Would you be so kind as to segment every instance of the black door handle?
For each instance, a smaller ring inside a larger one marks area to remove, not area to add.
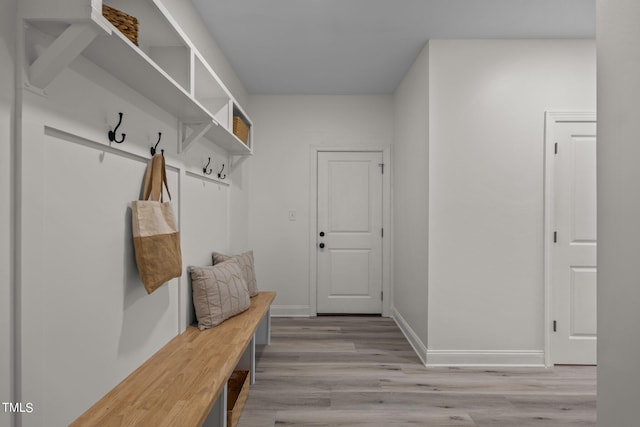
[[[324,243],[320,243],[319,246],[322,250],[325,246],[325,244]]]
[[[326,234],[322,231],[319,233],[320,237],[324,237],[325,235]]]

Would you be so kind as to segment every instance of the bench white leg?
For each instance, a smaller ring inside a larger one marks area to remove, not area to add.
[[[256,363],[256,353],[255,349],[256,341],[256,337],[255,332],[253,336],[249,345],[251,349],[250,354],[251,354],[250,359],[250,385],[254,385],[255,383],[255,375],[256,371],[255,367]]]
[[[269,309],[261,321],[257,329],[256,334],[256,343],[259,345],[269,345],[271,336],[271,322],[270,309]]]
[[[254,334],[237,365],[237,369],[250,371],[250,383],[252,386],[255,382],[255,355],[256,335]]]
[[[267,345],[270,345],[271,343],[271,322],[270,307],[267,311],[266,317],[267,323]]]
[[[205,427],[227,427],[227,385],[225,385],[220,395],[214,404],[207,418],[202,426]]]
[[[270,308],[261,321],[257,329],[237,365],[237,369],[250,371],[250,383],[251,385],[255,384],[256,378],[256,344],[262,345],[266,344],[270,344],[271,326]]]

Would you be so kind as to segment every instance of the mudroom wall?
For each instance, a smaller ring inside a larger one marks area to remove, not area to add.
[[[429,277],[427,362],[431,364],[507,364],[540,365],[544,363],[545,300],[544,285],[544,149],[545,111],[595,112],[596,106],[596,53],[594,40],[434,40],[429,43],[430,56],[429,67]]]
[[[251,184],[249,214],[250,245],[256,250],[256,273],[259,277],[260,286],[278,293],[271,312],[279,316],[308,316],[316,313],[315,296],[310,291],[312,258],[316,256],[316,249],[309,249],[316,239],[310,239],[310,230],[315,228],[315,213],[310,210],[313,178],[310,163],[316,146],[326,149],[365,149],[378,150],[393,147],[393,101],[390,95],[250,95],[250,108],[256,128],[256,137],[261,143],[256,149],[249,172]],[[296,218],[290,219],[289,212],[293,212]]]
[[[13,380],[13,299],[14,295],[13,284],[13,195],[13,181],[14,131],[13,124],[14,116],[15,80],[14,76],[15,58],[15,8],[17,3],[13,0],[0,2],[0,77],[0,135],[0,201],[0,269],[0,344],[0,401],[8,402],[13,400],[12,390]],[[8,427],[12,425],[12,414],[2,414],[0,418],[0,427]]]
[[[34,412],[21,415],[23,426],[67,425],[194,320],[187,265],[211,265],[211,251],[246,250],[246,214],[235,211],[245,207],[242,163],[225,180],[217,181],[203,174],[203,167],[211,157],[210,167],[217,172],[224,165],[229,170],[230,155],[207,139],[194,140],[186,151],[178,152],[179,120],[83,56],[79,56],[46,87],[45,92],[23,88],[17,108],[21,114],[19,147],[21,158],[17,165],[19,196],[17,288],[19,299],[17,307],[18,395],[14,400],[33,403]],[[148,295],[139,279],[133,251],[130,202],[141,197],[142,181],[152,147],[159,141],[158,150],[164,150],[171,199],[181,233],[183,274]],[[213,39],[208,34],[190,2],[165,1],[166,8],[200,50],[205,60],[227,81],[236,100],[246,99],[246,92]],[[52,37],[31,25],[25,29],[26,63],[32,62],[35,54],[51,44]],[[108,142],[107,131],[115,127],[120,111],[124,114],[117,136],[127,134],[123,143]],[[1,130],[5,133],[3,112]],[[236,238],[233,229],[242,231]],[[240,182],[231,184],[237,175]]]

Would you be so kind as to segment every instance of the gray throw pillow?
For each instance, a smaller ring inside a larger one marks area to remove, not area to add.
[[[215,252],[212,255],[212,260],[214,265],[233,259],[237,260],[240,264],[243,276],[247,284],[250,296],[252,297],[258,294],[257,282],[255,273],[253,251],[248,251],[238,255],[226,255]]]
[[[232,259],[213,266],[201,267],[189,266],[190,271],[194,306],[199,329],[203,330],[216,326],[225,320],[248,309],[250,305],[250,298],[240,265],[237,260]]]

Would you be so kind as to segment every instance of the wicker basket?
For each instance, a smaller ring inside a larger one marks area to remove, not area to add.
[[[233,132],[240,140],[246,144],[248,143],[249,128],[245,122],[238,116],[233,116]]]
[[[138,44],[138,22],[137,18],[107,5],[103,3],[102,8],[103,16],[110,22],[133,43],[137,46]]]

